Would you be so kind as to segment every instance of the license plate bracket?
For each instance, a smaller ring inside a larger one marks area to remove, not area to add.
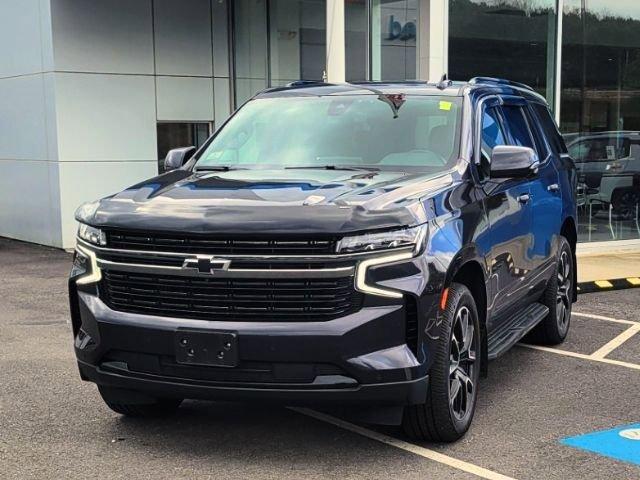
[[[193,329],[177,329],[174,342],[176,362],[180,364],[207,366],[232,367],[236,366],[238,362],[237,333],[225,331],[197,330]]]

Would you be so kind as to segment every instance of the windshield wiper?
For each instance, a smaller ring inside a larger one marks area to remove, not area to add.
[[[218,171],[225,172],[233,170],[239,170],[242,168],[227,166],[229,165],[219,165],[217,166],[213,165],[211,166],[203,166],[194,168],[194,172]]]
[[[373,167],[358,167],[352,166],[330,165],[321,165],[319,166],[315,165],[313,166],[303,166],[285,167],[285,169],[314,169],[327,170],[358,171],[379,171],[379,168]]]

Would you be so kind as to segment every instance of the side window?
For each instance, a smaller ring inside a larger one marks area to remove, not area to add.
[[[588,146],[586,141],[580,141],[570,145],[570,147],[568,148],[570,156],[577,162],[584,162],[587,155],[588,150]]]
[[[504,105],[502,109],[506,123],[506,127],[509,133],[510,139],[510,143],[514,145],[523,146],[535,149],[535,145],[528,126],[523,109],[519,106],[508,105]]]
[[[480,166],[481,175],[484,177],[489,177],[489,169],[491,150],[497,145],[505,145],[506,143],[504,134],[501,125],[497,109],[493,107],[489,107],[484,110],[482,121],[482,138]]]
[[[556,154],[565,153],[567,152],[567,148],[563,139],[558,130],[549,110],[545,105],[537,103],[531,103],[532,108],[539,118],[542,131],[543,131],[552,150]]]
[[[540,161],[545,161],[552,153],[547,141],[545,139],[545,134],[542,129],[538,117],[534,114],[530,108],[523,109],[528,124],[530,128],[530,132],[533,134],[534,142],[537,147],[537,151]]]
[[[582,155],[573,158],[577,161],[578,159],[585,163],[592,162],[606,162],[619,160],[630,156],[630,140],[619,136],[613,136],[609,137],[599,137],[590,139],[584,142],[585,146]]]

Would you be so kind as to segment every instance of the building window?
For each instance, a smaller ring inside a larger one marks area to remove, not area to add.
[[[157,124],[158,169],[159,174],[164,172],[164,160],[169,150],[175,148],[192,146],[199,147],[204,144],[211,133],[211,123],[189,123],[167,122],[162,122]]]
[[[574,0],[564,0],[561,91],[561,130],[578,171],[578,232],[580,241],[598,241],[640,238],[640,2],[602,2]]]
[[[449,75],[451,79],[466,80],[476,76],[486,76],[504,78],[524,83],[531,86],[545,97],[552,106],[555,72],[556,0],[451,0],[449,5]]]

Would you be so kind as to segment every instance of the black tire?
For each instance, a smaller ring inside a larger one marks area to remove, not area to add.
[[[640,193],[637,187],[625,187],[621,188],[617,188],[612,192],[611,199],[611,203],[614,211],[620,219],[634,220],[637,211],[636,209],[640,201]]]
[[[133,402],[118,400],[118,396],[117,390],[102,386],[98,386],[100,394],[107,406],[116,413],[130,417],[149,418],[155,418],[168,416],[174,413],[182,403],[182,399],[170,398],[161,398],[142,396],[143,400],[137,400]]]
[[[441,335],[436,347],[434,362],[429,373],[429,385],[426,403],[405,407],[402,425],[406,434],[414,439],[444,442],[452,442],[461,438],[469,428],[475,411],[480,370],[481,348],[479,323],[476,305],[473,297],[467,287],[454,282],[449,288],[446,308],[442,314]],[[472,330],[467,327],[465,336],[462,333],[464,322],[461,315],[467,315],[467,325],[471,326]],[[455,389],[455,397],[450,401]],[[461,415],[462,407],[464,402],[464,410]],[[456,383],[460,389],[456,389]]]
[[[525,341],[544,345],[556,345],[562,343],[566,338],[570,325],[574,283],[574,271],[575,265],[573,252],[569,243],[564,237],[560,237],[560,243],[558,251],[556,274],[549,280],[541,301],[545,305],[549,308],[549,314],[528,335]]]

